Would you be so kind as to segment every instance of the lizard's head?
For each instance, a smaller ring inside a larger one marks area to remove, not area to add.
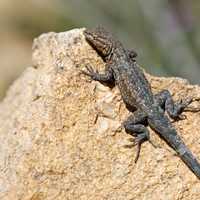
[[[98,54],[104,58],[106,58],[110,54],[112,50],[112,46],[113,42],[112,39],[112,35],[108,33],[105,29],[101,27],[98,27],[94,29],[88,29],[84,31],[84,34],[86,39],[91,46],[96,50]]]

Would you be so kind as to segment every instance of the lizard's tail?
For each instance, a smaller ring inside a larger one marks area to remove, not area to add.
[[[150,127],[157,132],[160,136],[162,138],[177,152],[179,156],[182,160],[196,176],[200,179],[200,164],[197,160],[192,153],[185,144],[172,125],[170,121],[167,116],[162,116],[162,118],[154,116],[156,117],[153,119],[148,119]]]
[[[196,158],[193,155],[189,150],[185,150],[187,151],[183,152],[183,154],[179,153],[180,157],[183,161],[191,170],[198,178],[199,180],[200,178],[200,165]],[[187,148],[186,145],[185,148]]]

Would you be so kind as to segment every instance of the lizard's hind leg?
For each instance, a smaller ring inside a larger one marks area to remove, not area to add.
[[[154,98],[157,104],[162,108],[167,111],[168,115],[173,119],[177,120],[178,119],[183,119],[185,118],[183,114],[182,116],[181,114],[184,110],[192,101],[191,97],[184,100],[181,100],[177,102],[174,102],[170,93],[168,90],[163,90],[154,96]]]
[[[144,124],[145,124],[147,118],[146,114],[140,111],[135,111],[134,114],[132,114],[125,120],[123,124],[125,129],[127,133],[135,137],[134,144],[135,145],[137,146],[137,153],[135,159],[135,163],[136,163],[139,157],[142,143],[148,140],[149,140],[149,132],[147,128],[146,128]]]

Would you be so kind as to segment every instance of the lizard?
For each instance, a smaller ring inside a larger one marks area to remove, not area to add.
[[[141,67],[137,64],[136,59],[137,53],[133,50],[129,50],[125,49],[120,41],[114,39],[113,35],[102,27],[98,27],[93,29],[85,29],[83,33],[86,40],[101,57],[105,63],[105,71],[100,73],[91,66],[86,66],[85,70],[82,70],[82,73],[88,76],[93,80],[98,81],[104,84],[113,84],[118,86],[122,99],[128,110],[131,114],[122,124],[126,132],[134,137],[134,143],[137,147],[137,152],[135,162],[137,162],[140,153],[141,145],[146,141],[150,141],[150,135],[147,126],[148,126],[158,134],[170,147],[174,149],[177,154],[181,159],[196,176],[200,180],[200,164],[181,138],[178,134],[170,119],[171,118],[175,120],[179,119],[183,119],[182,111],[193,101],[192,98],[188,98],[175,102],[172,97],[169,91],[165,89],[155,94],[153,94],[150,84],[145,75]]]

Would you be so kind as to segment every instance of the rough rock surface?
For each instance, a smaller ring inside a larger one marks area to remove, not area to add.
[[[117,88],[110,89],[79,74],[86,64],[90,64],[101,70],[104,66],[103,62],[86,42],[82,33],[83,29],[77,29],[62,33],[52,33],[44,34],[34,41],[33,50],[33,66],[27,69],[8,91],[7,96],[0,105],[0,191],[0,200],[59,200],[63,199],[76,200],[129,200],[133,199],[154,200],[182,200],[200,199],[200,182],[175,154],[173,150],[151,130],[151,138],[157,148],[148,143],[144,143],[138,163],[134,163],[136,149],[125,147],[130,144],[129,137],[121,127],[121,122],[127,117],[128,113],[123,104]],[[175,99],[192,95],[197,101],[192,104],[193,107],[200,107],[199,101],[200,97],[200,87],[191,85],[185,80],[177,78],[158,78],[147,75],[155,93],[167,87],[174,94]],[[200,117],[200,112],[196,113],[186,112],[187,119],[173,123],[188,146],[200,161],[200,135],[199,131]]]

